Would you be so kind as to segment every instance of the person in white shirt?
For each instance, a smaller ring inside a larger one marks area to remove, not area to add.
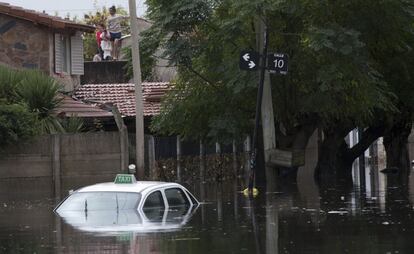
[[[112,48],[112,44],[110,40],[110,34],[105,29],[101,34],[101,48],[103,52],[103,59],[101,60],[112,60],[112,54],[111,56]]]
[[[116,7],[112,5],[109,9],[109,11],[110,15],[107,20],[108,25],[107,28],[110,34],[110,39],[112,43],[112,55],[114,59],[118,59],[119,55],[120,44],[120,40],[122,36],[122,31],[121,24],[122,20],[126,19],[127,17],[120,15],[116,14]]]

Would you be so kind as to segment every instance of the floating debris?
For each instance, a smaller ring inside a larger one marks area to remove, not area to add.
[[[329,211],[328,214],[334,214],[343,215],[348,214],[348,211]]]
[[[200,240],[200,238],[177,238],[172,240],[176,241],[187,241]]]

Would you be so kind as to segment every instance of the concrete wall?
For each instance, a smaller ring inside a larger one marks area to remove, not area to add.
[[[0,153],[0,178],[31,177],[51,177],[56,174],[65,177],[96,175],[114,174],[121,172],[121,159],[120,136],[118,132],[97,132],[93,133],[65,134],[44,136],[26,144],[21,144],[6,148],[4,152]]]
[[[128,83],[129,79],[126,79],[126,72],[123,67],[126,65],[126,61],[102,61],[100,62],[85,62],[84,64],[85,74],[81,78],[81,84],[93,84],[114,83]]]
[[[8,147],[4,151],[0,153],[0,178],[19,177],[37,177],[52,176],[52,148],[51,143],[52,141],[51,136],[44,136],[32,142]]]
[[[121,157],[120,146],[120,138],[118,132],[97,132],[99,133],[94,133],[71,135],[62,135],[60,140],[61,150],[61,176],[67,176],[93,175],[106,174],[111,174],[120,172]]]

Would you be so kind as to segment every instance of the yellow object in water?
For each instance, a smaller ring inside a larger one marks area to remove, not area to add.
[[[259,194],[259,192],[257,188],[253,188],[252,191],[252,196],[255,197]],[[247,188],[243,190],[243,195],[247,197],[249,197],[249,189]]]

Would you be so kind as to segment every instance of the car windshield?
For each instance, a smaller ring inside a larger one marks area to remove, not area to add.
[[[141,196],[139,193],[125,192],[77,192],[68,197],[57,209],[56,212],[65,211],[91,211],[118,210],[122,210],[137,209],[138,204],[140,200]]]

